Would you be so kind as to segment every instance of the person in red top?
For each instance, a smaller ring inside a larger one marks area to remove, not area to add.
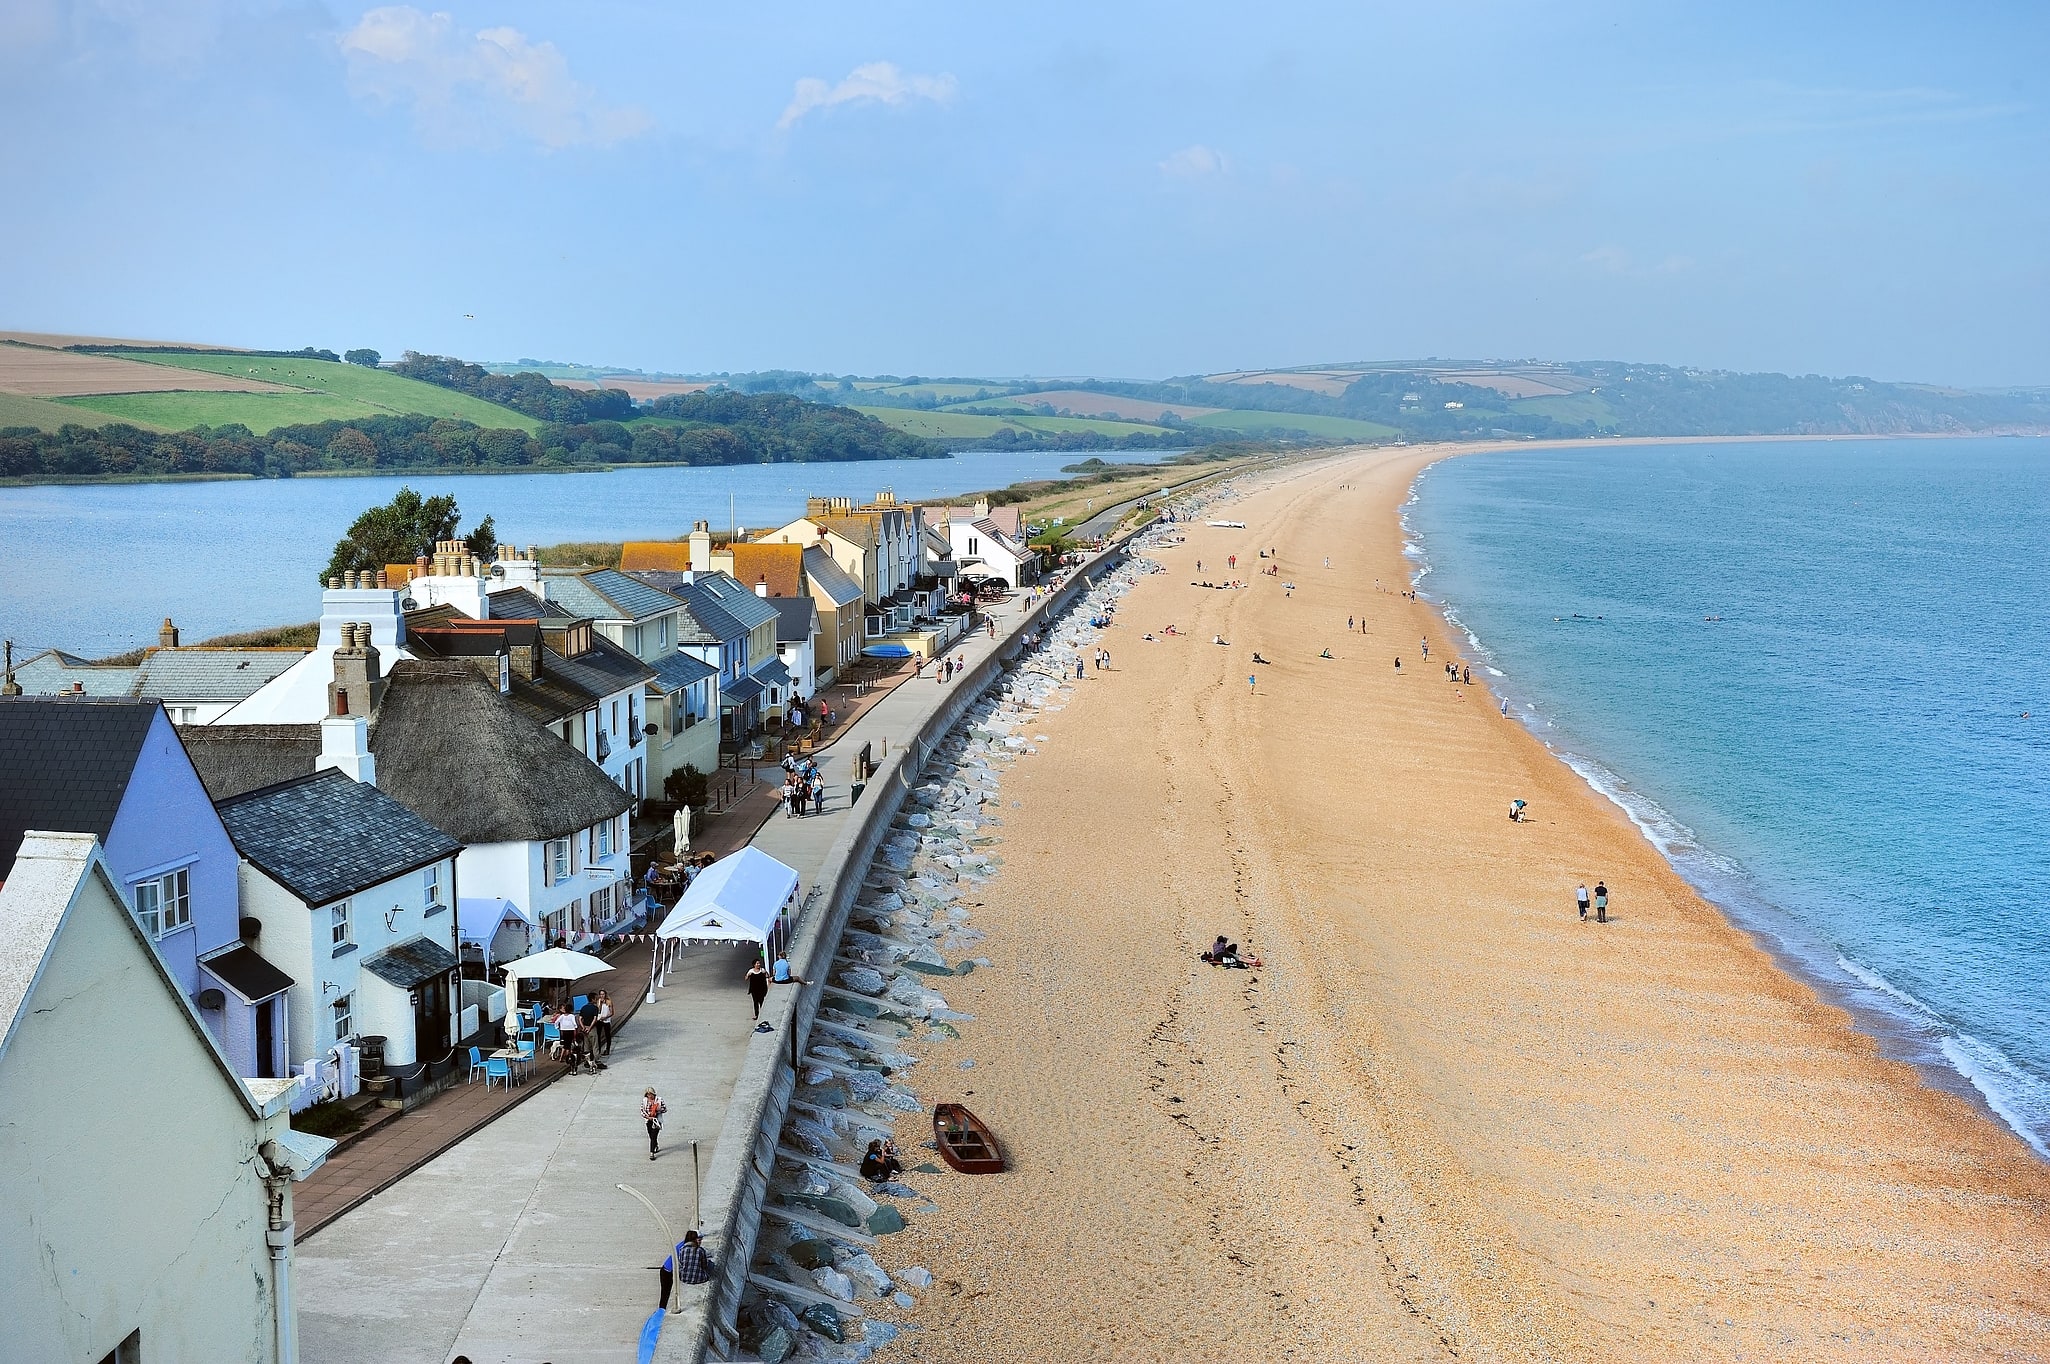
[[[659,1156],[659,1143],[666,1107],[653,1087],[645,1089],[640,1111],[648,1133],[651,1162]]]

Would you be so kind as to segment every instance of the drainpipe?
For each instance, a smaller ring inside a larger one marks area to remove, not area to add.
[[[291,1177],[289,1173],[265,1178],[269,1215],[266,1239],[273,1274],[277,1364],[297,1364],[297,1341],[291,1282],[291,1271],[294,1230],[292,1211]]]

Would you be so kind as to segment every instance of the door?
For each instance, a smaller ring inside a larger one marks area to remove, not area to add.
[[[416,1047],[416,1060],[423,1064],[441,1061],[451,1049],[449,1005],[449,975],[443,974],[421,982],[414,992],[414,1024]]]
[[[275,1010],[283,1006],[284,996],[278,996],[255,1006],[255,1065],[257,1078],[279,1079],[276,1053]]]

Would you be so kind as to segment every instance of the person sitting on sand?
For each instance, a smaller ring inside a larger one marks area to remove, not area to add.
[[[1215,961],[1222,958],[1230,946],[1226,937],[1220,934],[1216,939],[1210,950],[1203,955],[1205,960]]]
[[[874,1183],[881,1183],[895,1178],[904,1168],[896,1154],[893,1142],[887,1143],[880,1138],[871,1140],[858,1169],[862,1177]]]
[[[1321,651],[1319,657],[1328,660],[1334,658],[1328,647]]]
[[[1220,635],[1213,635],[1213,644],[1221,646],[1227,646],[1228,642]]]
[[[1526,802],[1521,799],[1513,799],[1508,817],[1514,822],[1523,822],[1525,818]]]

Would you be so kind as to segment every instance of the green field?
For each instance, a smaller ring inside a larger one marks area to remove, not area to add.
[[[362,366],[293,357],[284,358],[222,353],[176,354],[124,352],[125,358],[176,368],[254,378],[308,390],[309,403],[299,409],[318,416],[276,415],[288,409],[276,403],[297,395],[261,394],[198,394],[118,395],[123,401],[174,398],[219,399],[248,406],[249,416],[235,416],[236,406],[207,406],[209,423],[239,422],[260,433],[279,425],[376,415],[421,415],[469,421],[482,428],[538,430],[542,423],[511,409],[438,386]],[[118,410],[102,405],[110,400],[96,395],[75,401],[77,405],[112,414]],[[135,408],[139,413],[153,410],[146,405]]]
[[[34,427],[47,431],[56,431],[67,423],[94,426],[99,424],[89,415],[80,413],[56,401],[15,394],[0,393],[0,428],[20,426]]]
[[[946,402],[976,398],[978,394],[994,396],[1008,391],[1011,385],[999,382],[981,383],[944,383],[890,384],[856,381],[854,386],[858,391],[886,394],[892,397],[916,401],[929,398],[936,402]]]
[[[1342,417],[1265,411],[1231,410],[1193,418],[1188,421],[1189,426],[1237,431],[1252,435],[1265,435],[1293,431],[1330,439],[1371,441],[1401,436],[1397,429],[1377,423]]]
[[[50,400],[78,413],[71,419],[87,425],[97,425],[87,413],[107,419],[167,431],[185,430],[200,425],[215,426],[238,424],[263,435],[279,427],[335,420],[351,420],[384,413],[355,400],[321,393],[236,393],[179,391],[158,393],[91,395]]]
[[[1566,395],[1520,399],[1510,404],[1510,411],[1519,414],[1532,413],[1547,416],[1559,421],[1607,423],[1614,421],[1614,414],[1607,403],[1600,395],[1590,392],[1583,392]]]
[[[1143,424],[1094,419],[1035,416],[992,416],[961,412],[859,406],[854,408],[895,428],[916,435],[935,438],[985,439],[1006,428],[1046,433],[1082,431],[1117,436],[1135,433],[1164,434],[1168,428]]]

